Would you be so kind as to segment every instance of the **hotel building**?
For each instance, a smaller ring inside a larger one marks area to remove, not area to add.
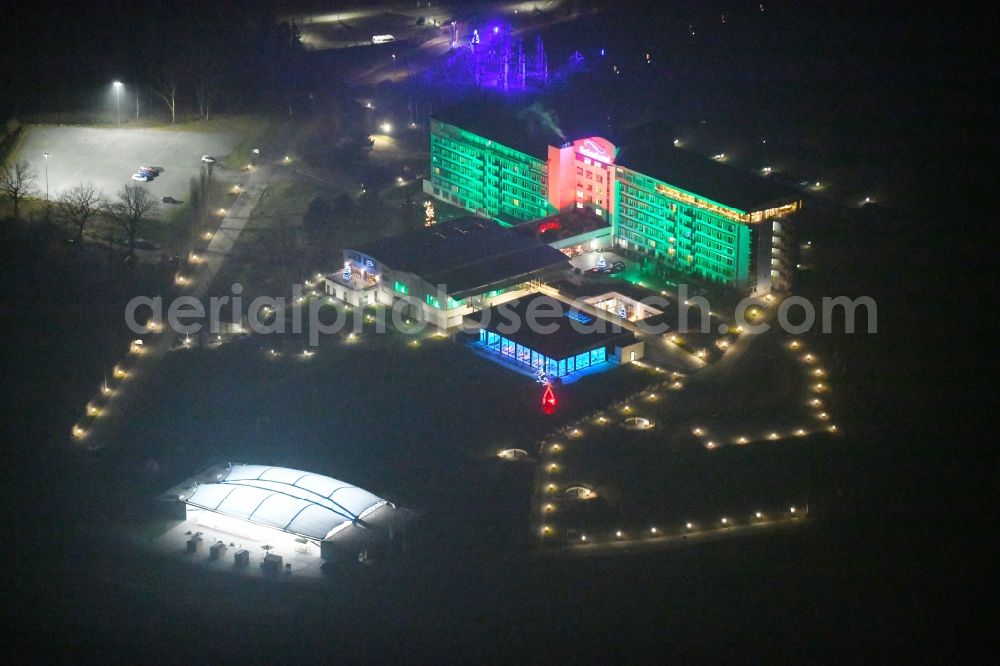
[[[585,128],[568,135],[555,123],[556,115],[538,103],[470,101],[434,114],[430,124],[431,170],[424,191],[443,201],[494,219],[502,225],[515,226],[582,207],[611,222],[611,243],[641,260],[644,270],[666,277],[694,277],[758,294],[789,291],[794,264],[794,243],[790,216],[801,207],[800,194],[768,180],[674,147],[654,130],[641,134],[634,131],[617,145],[597,132],[609,133],[607,128]]]

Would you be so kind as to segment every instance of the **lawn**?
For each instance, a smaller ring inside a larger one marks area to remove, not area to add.
[[[628,401],[628,412],[621,405],[607,412],[607,423],[585,422],[578,437],[557,437],[563,450],[548,457],[559,465],[559,470],[543,478],[561,488],[582,483],[598,491],[599,499],[590,502],[558,501],[550,523],[562,528],[609,534],[618,528],[634,534],[657,524],[662,531],[692,521],[703,523],[728,515],[745,518],[757,511],[772,514],[812,499],[828,499],[833,486],[846,482],[836,461],[838,439],[824,431],[839,416],[830,392],[821,395],[831,420],[820,421],[808,401],[816,397],[809,372],[816,369],[787,348],[788,336],[775,329],[755,340],[738,364],[724,372],[690,376],[681,390],[665,389]],[[628,415],[651,418],[657,427],[645,432],[627,431],[620,424]]]
[[[311,359],[292,352],[273,362],[263,350],[281,345],[279,340],[259,337],[216,350],[177,352],[168,359],[134,404],[144,405],[125,420],[118,443],[129,465],[138,470],[154,459],[163,473],[154,488],[144,484],[133,491],[153,495],[214,459],[264,463],[311,470],[350,482],[426,513],[429,531],[445,530],[453,544],[503,547],[527,538],[532,465],[501,463],[494,456],[501,448],[522,447],[534,451],[541,435],[651,381],[650,373],[633,366],[587,378],[560,389],[560,411],[548,417],[540,412],[541,385],[479,357],[448,339],[429,339],[414,348],[400,334],[380,335],[367,333],[361,341],[347,344],[340,337],[328,339]],[[490,526],[490,537],[483,539],[484,526]]]

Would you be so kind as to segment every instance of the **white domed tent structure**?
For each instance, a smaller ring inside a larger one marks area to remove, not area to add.
[[[185,519],[204,527],[259,541],[295,540],[318,545],[323,558],[331,559],[338,550],[335,542],[349,543],[358,540],[345,532],[351,528],[368,531],[384,522],[383,511],[396,508],[386,500],[353,485],[330,477],[295,469],[247,464],[227,464],[208,468],[192,479],[168,492],[163,498],[183,503]]]

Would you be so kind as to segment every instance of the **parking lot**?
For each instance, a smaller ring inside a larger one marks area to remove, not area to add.
[[[182,201],[188,199],[189,180],[199,173],[201,155],[210,154],[221,160],[236,146],[239,136],[234,133],[207,133],[167,130],[70,127],[54,127],[33,127],[27,134],[19,150],[19,156],[29,161],[36,171],[39,194],[44,197],[46,185],[46,161],[42,154],[48,153],[48,189],[50,198],[55,199],[65,190],[86,181],[92,181],[100,191],[111,197],[126,183],[133,183],[131,177],[141,165],[162,167],[163,171],[153,181],[145,183],[158,202],[165,195]]]

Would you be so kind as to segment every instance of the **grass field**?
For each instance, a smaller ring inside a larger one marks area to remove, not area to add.
[[[503,464],[494,457],[499,449],[513,447],[536,448],[537,439],[553,428],[650,381],[648,372],[630,367],[588,378],[561,389],[562,407],[556,415],[546,416],[540,410],[541,387],[530,379],[482,359],[447,339],[427,339],[414,348],[400,335],[368,335],[350,345],[338,337],[327,340],[313,357],[304,359],[292,341],[284,358],[269,361],[265,349],[286,349],[280,340],[261,336],[217,350],[176,352],[165,362],[160,373],[143,389],[142,408],[127,417],[118,446],[135,470],[155,459],[164,474],[164,488],[214,459],[266,463],[326,473],[428,513],[431,524],[448,524],[466,545],[483,539],[482,524],[495,525],[488,540],[503,548],[526,538],[531,465]],[[145,486],[133,489],[140,494],[153,490]]]

